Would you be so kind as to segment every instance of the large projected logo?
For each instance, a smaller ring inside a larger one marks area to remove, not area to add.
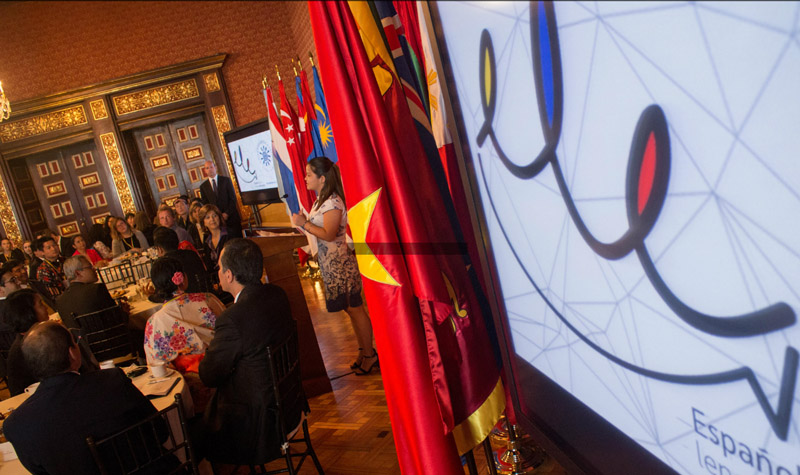
[[[565,88],[562,73],[562,52],[554,9],[552,3],[534,2],[530,8],[530,36],[535,93],[543,146],[528,159],[505,151],[502,135],[496,123],[498,85],[508,79],[499,75],[492,36],[485,28],[480,36],[480,101],[484,120],[475,138],[478,147],[490,140],[494,153],[507,171],[520,180],[539,179],[545,171],[551,174],[572,224],[585,244],[599,257],[608,261],[617,261],[634,254],[647,281],[676,318],[703,334],[725,339],[744,339],[759,338],[789,328],[797,322],[795,312],[787,302],[775,301],[756,306],[753,310],[730,314],[716,314],[685,301],[663,276],[647,244],[647,238],[658,224],[663,209],[668,200],[672,155],[669,117],[658,103],[653,103],[641,110],[632,133],[626,170],[623,189],[627,228],[618,230],[617,239],[601,239],[592,232],[576,202],[573,189],[563,170],[558,151],[564,121],[580,119],[564,115]],[[774,363],[783,367],[774,408],[767,391],[752,368],[745,363],[725,369],[698,374],[671,372],[651,368],[639,361],[631,361],[587,335],[586,327],[576,324],[574,318],[564,313],[562,303],[529,272],[530,260],[521,254],[529,254],[530,242],[516,238],[507,229],[508,223],[498,218],[498,225],[522,271],[551,311],[584,343],[610,361],[630,371],[655,380],[686,385],[718,385],[740,381],[747,381],[775,435],[785,441],[788,435],[797,379],[799,354],[790,340],[785,341],[782,360]],[[478,153],[480,170],[484,188],[490,189],[483,157]],[[503,214],[491,192],[487,195],[495,216]],[[684,346],[682,341],[673,341],[676,350]],[[709,294],[716,282],[706,282]],[[603,161],[607,157],[595,156],[590,160]],[[538,211],[530,208],[532,216]],[[797,220],[797,216],[785,218]]]

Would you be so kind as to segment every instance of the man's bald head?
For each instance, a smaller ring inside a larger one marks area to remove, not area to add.
[[[48,377],[74,370],[80,367],[80,353],[70,331],[60,323],[53,321],[46,321],[33,325],[23,341],[21,348],[26,364],[34,375],[40,381]]]

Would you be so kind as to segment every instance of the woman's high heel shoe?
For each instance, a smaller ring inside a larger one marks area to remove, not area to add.
[[[362,362],[364,358],[363,352],[363,348],[358,348],[359,352],[359,356],[357,358],[350,366],[350,370],[355,370],[360,367]]]
[[[369,356],[365,356],[364,359],[368,359],[375,358],[374,362],[371,363],[368,368],[364,369],[364,368],[360,366],[355,369],[355,376],[365,376],[370,374],[375,367],[379,368],[379,360],[378,356],[377,351],[373,349],[373,355]]]

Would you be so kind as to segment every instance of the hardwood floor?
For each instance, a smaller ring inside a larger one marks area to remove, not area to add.
[[[400,474],[380,372],[365,376],[355,376],[349,367],[357,355],[357,343],[347,315],[343,312],[332,314],[326,312],[324,304],[324,292],[320,281],[304,278],[302,284],[328,375],[332,381],[333,392],[310,399],[309,429],[312,441],[325,472],[332,475],[345,474]],[[566,473],[554,460],[549,459],[534,473],[560,475]],[[473,451],[479,473],[488,473],[484,451],[479,447]],[[313,463],[308,459],[301,469],[300,474],[316,473]],[[273,462],[266,469],[280,468],[280,463]]]

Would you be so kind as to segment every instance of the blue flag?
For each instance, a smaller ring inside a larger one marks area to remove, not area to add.
[[[332,130],[330,123],[325,97],[322,86],[316,66],[312,66],[316,96],[316,103],[314,107],[317,114],[316,124],[320,139],[323,154],[334,162],[338,162],[338,157],[334,141]]]

